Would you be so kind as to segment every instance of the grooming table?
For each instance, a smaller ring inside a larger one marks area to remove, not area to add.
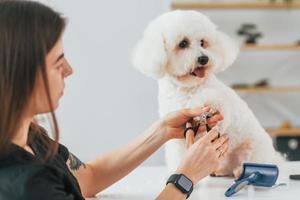
[[[256,199],[261,200],[291,200],[300,199],[300,180],[289,180],[289,174],[300,174],[300,161],[296,162],[287,162],[280,166],[279,165],[280,173],[277,182],[278,183],[286,182],[287,186],[279,186],[275,188],[255,188],[252,186],[248,186],[231,197],[225,197],[224,192],[233,184],[233,178],[219,177],[208,177],[204,179],[195,187],[193,192],[189,199],[192,200],[234,200]],[[166,180],[168,176],[166,167],[139,167],[126,177],[119,182],[113,185],[104,191],[98,194],[97,198],[90,198],[89,200],[143,200],[154,200],[162,190],[164,188]]]

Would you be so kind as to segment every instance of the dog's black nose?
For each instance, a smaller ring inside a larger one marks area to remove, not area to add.
[[[206,65],[208,63],[209,59],[207,56],[202,56],[198,57],[198,63],[202,65]]]

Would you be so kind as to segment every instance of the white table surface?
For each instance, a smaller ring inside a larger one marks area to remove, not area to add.
[[[300,181],[293,180],[289,180],[289,174],[300,174],[300,162],[286,162],[280,168],[280,174],[277,183],[281,183],[283,182],[287,184],[286,186],[281,186],[274,188],[256,188],[252,186],[248,186],[244,189],[243,189],[233,196],[228,198],[224,196],[224,192],[233,184],[233,178],[219,177],[208,177],[204,179],[195,187],[193,192],[189,199],[192,200],[231,200],[253,199],[264,200],[300,200]],[[155,199],[162,189],[164,188],[167,177],[167,171],[166,167],[139,167],[121,181],[120,181],[99,194],[96,198],[89,199],[117,200],[146,200]]]

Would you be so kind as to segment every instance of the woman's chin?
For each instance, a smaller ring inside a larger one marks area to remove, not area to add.
[[[35,113],[38,114],[42,114],[51,113],[49,112],[53,111],[57,110],[57,109],[59,106],[59,102],[54,102],[53,105],[53,110],[48,106],[46,107],[48,108],[41,109],[37,112]]]

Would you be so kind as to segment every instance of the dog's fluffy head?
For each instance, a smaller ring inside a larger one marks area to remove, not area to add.
[[[238,53],[238,47],[227,35],[217,30],[216,26],[212,23],[208,17],[196,11],[182,11],[178,10],[166,13],[160,16],[151,22],[146,29],[142,38],[138,43],[133,53],[133,65],[145,74],[158,79],[167,75],[173,79],[176,83],[186,86],[192,86],[200,84],[212,73],[216,73],[225,69],[233,63]]]

